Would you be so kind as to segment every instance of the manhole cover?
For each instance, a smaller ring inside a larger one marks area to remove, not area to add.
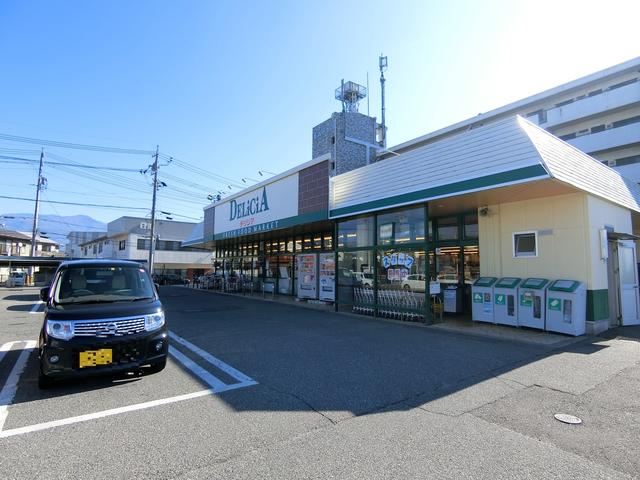
[[[582,423],[582,420],[578,417],[568,414],[560,413],[554,414],[554,418],[559,421],[568,424],[572,424],[576,425]]]

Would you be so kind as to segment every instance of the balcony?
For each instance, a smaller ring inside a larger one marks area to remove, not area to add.
[[[540,124],[543,128],[547,129],[578,120],[591,117],[606,112],[630,106],[634,104],[640,103],[640,81],[629,85],[611,90],[589,97],[584,98],[563,106],[550,109],[546,112],[547,122]]]
[[[584,135],[570,140],[566,140],[568,143],[588,154],[601,151],[612,149],[631,144],[640,143],[640,123],[635,123],[626,126],[605,130],[601,132]]]

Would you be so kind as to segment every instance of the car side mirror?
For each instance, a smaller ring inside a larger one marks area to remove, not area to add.
[[[47,302],[49,297],[49,294],[50,286],[46,286],[40,290],[40,298],[43,302]]]

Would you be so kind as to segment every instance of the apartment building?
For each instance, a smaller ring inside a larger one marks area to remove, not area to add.
[[[615,169],[628,178],[640,183],[640,57],[633,59],[504,106],[389,148],[392,152],[403,153],[451,136],[516,115],[522,116],[566,142]],[[382,159],[394,156],[389,152],[384,152],[377,158]]]

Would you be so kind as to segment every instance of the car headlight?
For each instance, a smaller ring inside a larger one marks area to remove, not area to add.
[[[48,320],[46,323],[46,330],[48,335],[54,338],[63,340],[67,340],[71,339],[74,335],[74,326],[72,321],[66,321]]]
[[[165,318],[164,314],[161,310],[160,312],[153,314],[145,316],[145,331],[151,331],[156,330],[163,326],[165,322]]]

